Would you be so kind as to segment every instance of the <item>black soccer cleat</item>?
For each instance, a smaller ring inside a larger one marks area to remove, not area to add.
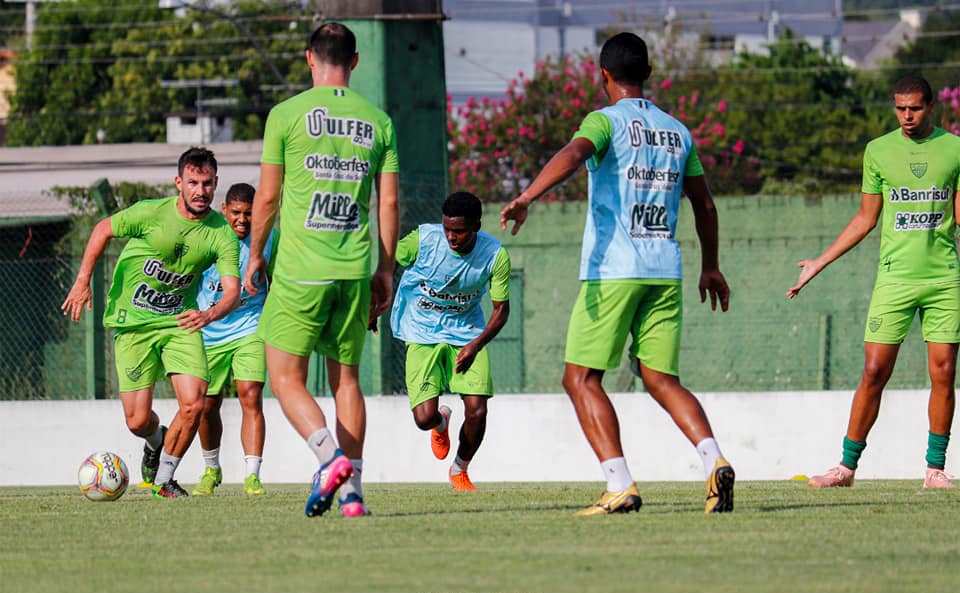
[[[179,485],[175,480],[172,479],[167,482],[155,488],[153,492],[154,498],[174,498],[187,497],[189,496],[188,492]]]
[[[163,450],[163,443],[167,431],[167,427],[161,425],[160,429],[162,437],[160,446],[155,450],[150,449],[146,443],[144,446],[141,464],[141,470],[142,480],[145,485],[153,485],[159,466],[160,456]]]

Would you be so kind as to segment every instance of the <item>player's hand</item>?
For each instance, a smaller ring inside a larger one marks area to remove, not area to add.
[[[455,365],[456,372],[462,374],[468,371],[480,350],[479,346],[473,342],[471,342],[461,348],[456,358]]]
[[[788,299],[792,299],[796,297],[804,286],[818,274],[824,267],[816,260],[800,260],[797,265],[802,269],[795,285],[788,289],[786,295]]]
[[[263,280],[266,276],[266,261],[261,254],[255,254],[251,252],[249,256],[247,267],[242,280],[242,286],[251,297],[259,292],[258,284],[262,284]]]
[[[501,210],[500,217],[500,225],[502,230],[506,230],[508,221],[515,221],[511,230],[511,235],[516,235],[521,227],[527,219],[529,206],[531,201],[522,194],[509,203]]]
[[[78,279],[71,288],[61,307],[63,314],[70,317],[74,322],[79,321],[82,312],[85,307],[88,311],[92,309],[92,293],[90,287],[89,282],[84,282]]]
[[[371,279],[371,300],[370,319],[374,320],[384,314],[389,308],[392,300],[393,292],[393,273],[378,269]]]
[[[178,326],[191,332],[199,331],[211,321],[208,311],[188,310],[177,315]]]
[[[699,290],[701,303],[705,302],[708,292],[710,297],[711,309],[716,312],[717,306],[717,301],[719,300],[721,309],[724,313],[728,310],[729,304],[730,290],[722,273],[718,270],[704,270],[701,274],[699,284]]]

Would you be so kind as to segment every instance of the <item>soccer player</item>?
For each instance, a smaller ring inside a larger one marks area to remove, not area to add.
[[[514,235],[526,220],[530,204],[587,163],[589,183],[589,205],[580,266],[581,287],[568,325],[563,385],[571,399],[582,428],[599,461],[608,486],[596,504],[580,512],[584,516],[639,510],[641,500],[622,453],[618,417],[601,383],[605,370],[617,368],[628,334],[632,336],[631,365],[652,397],[664,408],[701,455],[706,477],[706,513],[732,511],[735,471],[722,456],[706,416],[696,397],[680,384],[678,363],[682,316],[681,263],[679,245],[675,236],[681,193],[686,193],[691,202],[702,251],[699,289],[702,302],[709,292],[712,309],[728,310],[729,290],[718,265],[718,227],[716,210],[689,129],[643,97],[642,86],[652,73],[645,42],[633,33],[621,33],[606,41],[600,53],[601,80],[611,105],[587,115],[572,140],[551,159],[528,188],[501,211],[501,227],[513,220]]]
[[[834,242],[816,259],[799,261],[801,272],[795,285],[788,290],[787,297],[793,299],[810,280],[866,237],[882,218],[879,265],[866,323],[864,342],[864,369],[853,399],[846,435],[843,440],[841,462],[822,475],[811,477],[809,485],[816,488],[852,486],[859,459],[866,446],[866,438],[877,417],[884,388],[893,371],[899,349],[918,313],[927,350],[931,389],[928,408],[929,429],[924,488],[949,488],[953,486],[944,469],[955,403],[954,378],[960,331],[960,269],[955,241],[958,180],[960,173],[960,139],[933,124],[934,98],[929,82],[918,76],[908,76],[895,83],[892,95],[899,128],[869,142],[863,156],[862,198],[860,208]]]
[[[431,430],[431,449],[438,459],[445,459],[450,451],[449,427],[451,408],[438,405],[439,395],[448,390],[461,394],[465,410],[457,454],[448,474],[453,490],[467,492],[476,490],[467,472],[468,465],[482,442],[486,424],[487,400],[494,394],[489,358],[484,347],[500,332],[509,317],[509,289],[510,261],[506,251],[494,237],[480,230],[483,205],[475,195],[457,191],[447,198],[442,207],[442,224],[424,224],[404,237],[397,246],[397,264],[408,268],[401,278],[391,316],[391,328],[394,336],[407,342],[406,383],[414,419],[420,430]],[[481,300],[488,289],[494,306],[489,322],[484,321]]]
[[[241,288],[240,305],[225,317],[206,326],[202,330],[210,377],[199,428],[199,438],[206,469],[192,494],[210,496],[222,480],[219,454],[223,427],[220,415],[222,398],[220,393],[229,375],[233,376],[242,413],[241,436],[245,465],[244,493],[252,496],[265,494],[260,475],[265,435],[265,423],[262,407],[262,394],[266,371],[263,340],[255,334],[267,293],[265,281],[258,278],[260,285],[257,295],[246,294]],[[244,182],[229,187],[223,206],[223,214],[240,243],[240,273],[244,273],[249,256],[249,231],[255,188]],[[220,275],[215,265],[204,271],[198,301],[201,310],[209,309],[219,301],[223,292]],[[269,263],[274,245],[272,238],[265,247],[264,256]]]
[[[172,477],[181,459],[190,446],[199,425],[207,385],[208,369],[200,329],[228,313],[239,300],[238,242],[223,216],[210,209],[217,182],[217,162],[212,151],[193,147],[180,155],[175,183],[179,195],[162,199],[143,200],[96,224],[84,253],[78,275],[62,306],[63,313],[78,321],[84,307],[91,308],[90,278],[95,265],[112,238],[129,238],[118,259],[104,314],[104,326],[114,329],[114,346],[120,396],[128,429],[146,441],[141,467],[143,481],[159,497],[175,498],[188,495]],[[167,430],[152,409],[153,387],[164,374],[169,376],[179,404],[178,412]],[[214,264],[222,277],[223,295],[219,303],[204,311],[197,310],[197,291],[203,271]]]
[[[350,517],[366,515],[360,479],[366,416],[359,380],[359,366],[370,315],[377,317],[388,309],[392,295],[398,225],[397,187],[399,170],[394,129],[390,117],[348,87],[350,76],[359,59],[354,34],[342,24],[330,22],[320,26],[311,36],[305,53],[314,87],[275,106],[268,116],[264,137],[260,185],[253,211],[250,257],[243,284],[252,295],[258,292],[253,279],[264,273],[266,265],[263,252],[279,204],[281,229],[272,283],[257,332],[266,342],[266,360],[272,388],[288,420],[307,443],[320,465],[304,510],[308,517],[326,513],[338,488],[341,514]],[[315,350],[324,356],[337,414],[336,441],[327,427],[325,416],[305,386],[310,354]],[[379,264],[371,280],[369,223],[371,187],[378,191]]]

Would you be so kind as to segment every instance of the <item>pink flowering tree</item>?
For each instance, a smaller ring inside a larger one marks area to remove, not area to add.
[[[579,56],[560,61],[548,60],[537,64],[531,78],[520,72],[508,86],[506,96],[501,99],[471,99],[456,108],[448,102],[448,129],[451,185],[453,189],[471,191],[487,201],[504,201],[514,197],[528,185],[556,151],[566,144],[587,114],[606,105],[607,101],[601,87],[599,70],[592,56]],[[729,137],[726,124],[727,104],[723,101],[704,101],[699,92],[683,91],[668,78],[653,82],[648,96],[690,127],[712,187],[721,191],[730,189],[728,180],[749,178],[748,145],[743,139]],[[544,198],[553,201],[586,200],[586,172],[582,171]]]
[[[938,97],[943,106],[943,110],[941,118],[941,124],[944,129],[956,135],[960,135],[960,86],[956,87],[947,87],[942,89],[939,93]]]

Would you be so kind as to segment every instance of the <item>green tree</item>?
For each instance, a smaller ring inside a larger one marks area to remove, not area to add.
[[[122,0],[112,5],[100,0],[83,0],[40,8],[34,50],[25,52],[17,64],[18,90],[13,99],[8,144],[17,145],[95,143],[98,130],[103,129],[109,142],[163,141],[166,115],[172,112],[193,112],[196,108],[196,90],[163,88],[161,80],[237,78],[239,86],[207,92],[207,96],[233,99],[235,104],[208,110],[215,114],[233,117],[236,139],[260,138],[267,112],[276,102],[309,85],[309,75],[302,56],[303,42],[312,24],[299,6],[265,0],[248,0],[208,9],[203,3],[187,10],[182,17],[142,0]]]
[[[926,34],[917,38],[913,42],[902,48],[895,55],[895,68],[889,71],[889,79],[890,83],[907,74],[918,73],[924,75],[935,89],[954,85],[957,81],[957,64],[960,60],[960,35],[956,35],[960,28],[960,11],[930,11],[921,32]]]

